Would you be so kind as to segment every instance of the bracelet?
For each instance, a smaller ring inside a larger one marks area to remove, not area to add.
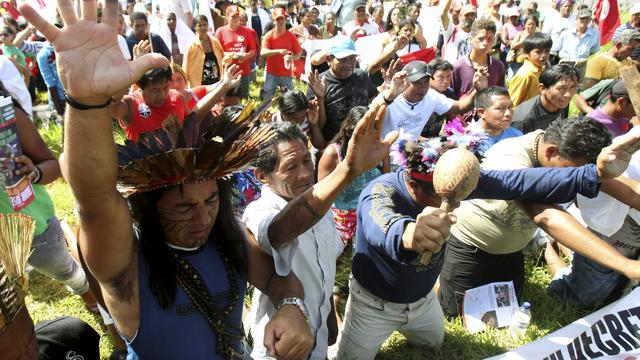
[[[394,100],[390,100],[384,95],[383,94],[382,98],[386,105],[388,105],[392,104]]]
[[[295,297],[290,297],[282,299],[278,305],[278,309],[279,311],[281,307],[285,305],[292,305],[297,307],[300,311],[304,317],[306,322],[310,321],[309,320],[309,314],[305,304],[303,300],[299,298]]]
[[[36,165],[34,165],[35,177],[32,181],[32,184],[37,184],[41,181],[42,177],[42,170]]]
[[[105,108],[115,102],[115,99],[111,98],[105,103],[104,104],[96,105],[89,105],[83,104],[77,101],[71,97],[65,92],[64,96],[65,100],[66,103],[73,108],[80,110],[84,110],[99,109]]]

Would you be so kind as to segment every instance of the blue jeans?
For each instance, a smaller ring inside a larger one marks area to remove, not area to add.
[[[556,273],[549,286],[549,291],[555,296],[563,300],[579,306],[591,306],[608,301],[611,295],[615,295],[616,291],[625,286],[628,280],[625,276],[615,271],[602,266],[581,255],[576,253],[570,266],[564,268]],[[621,229],[609,237],[593,232],[612,245],[627,258],[636,259],[640,253],[640,226],[627,216]]]
[[[89,290],[89,285],[85,274],[79,263],[72,257],[69,251],[58,219],[55,216],[48,220],[48,227],[43,233],[35,237],[31,246],[32,252],[27,262],[40,272],[52,278],[65,284],[70,291],[77,295],[83,294]]]
[[[276,76],[266,73],[266,77],[261,94],[261,98],[264,100],[272,98],[275,94],[278,85],[283,85],[289,90],[293,90],[293,84],[291,76]]]

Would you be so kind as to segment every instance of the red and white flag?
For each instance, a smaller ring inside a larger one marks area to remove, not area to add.
[[[598,24],[600,35],[600,44],[603,45],[610,41],[615,31],[620,24],[619,9],[617,0],[598,0],[594,14],[596,23]]]

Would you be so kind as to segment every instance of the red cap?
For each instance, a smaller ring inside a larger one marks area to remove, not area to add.
[[[281,17],[285,18],[287,17],[287,13],[286,12],[283,8],[277,7],[272,10],[272,19],[275,20],[276,20]]]

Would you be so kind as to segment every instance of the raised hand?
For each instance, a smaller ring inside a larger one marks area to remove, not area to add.
[[[312,99],[309,103],[309,108],[307,116],[307,120],[309,124],[310,125],[314,125],[318,124],[319,116],[319,104],[317,99]]]
[[[119,5],[117,0],[107,0],[103,12],[102,23],[96,23],[97,10],[96,1],[82,0],[82,19],[76,16],[72,0],[57,0],[57,8],[66,27],[59,29],[44,19],[39,13],[26,3],[22,3],[19,8],[24,17],[38,29],[54,46],[56,53],[57,69],[66,92],[77,101],[87,105],[96,105],[105,103],[111,98],[125,93],[129,86],[137,80],[150,68],[170,65],[168,60],[159,54],[147,54],[130,62],[124,59],[118,45],[116,31]]]
[[[242,71],[238,65],[232,64],[226,66],[224,70],[224,75],[222,85],[227,87],[229,89],[235,88],[240,85],[242,73]]]
[[[144,39],[139,42],[139,43],[134,45],[133,48],[133,55],[134,59],[136,59],[146,54],[151,53],[151,44],[149,40],[148,39]]]
[[[389,148],[394,143],[398,136],[398,131],[390,132],[383,141],[380,137],[380,133],[383,126],[387,106],[383,104],[372,104],[367,112],[361,120],[357,124],[352,137],[349,142],[346,155],[344,161],[350,176],[356,177],[365,171],[374,167],[382,161],[385,157],[389,155]]]
[[[640,149],[640,129],[633,128],[630,132],[615,139],[612,144],[602,149],[597,159],[598,174],[601,179],[611,179],[619,176],[623,174],[627,167],[633,154]]]
[[[410,86],[410,82],[407,79],[407,73],[403,71],[399,71],[401,72],[396,72],[393,76],[389,85],[391,100],[393,99],[402,93]]]
[[[317,69],[309,74],[309,78],[308,85],[317,98],[322,98],[325,96],[326,90],[325,78],[323,76],[321,79]]]

